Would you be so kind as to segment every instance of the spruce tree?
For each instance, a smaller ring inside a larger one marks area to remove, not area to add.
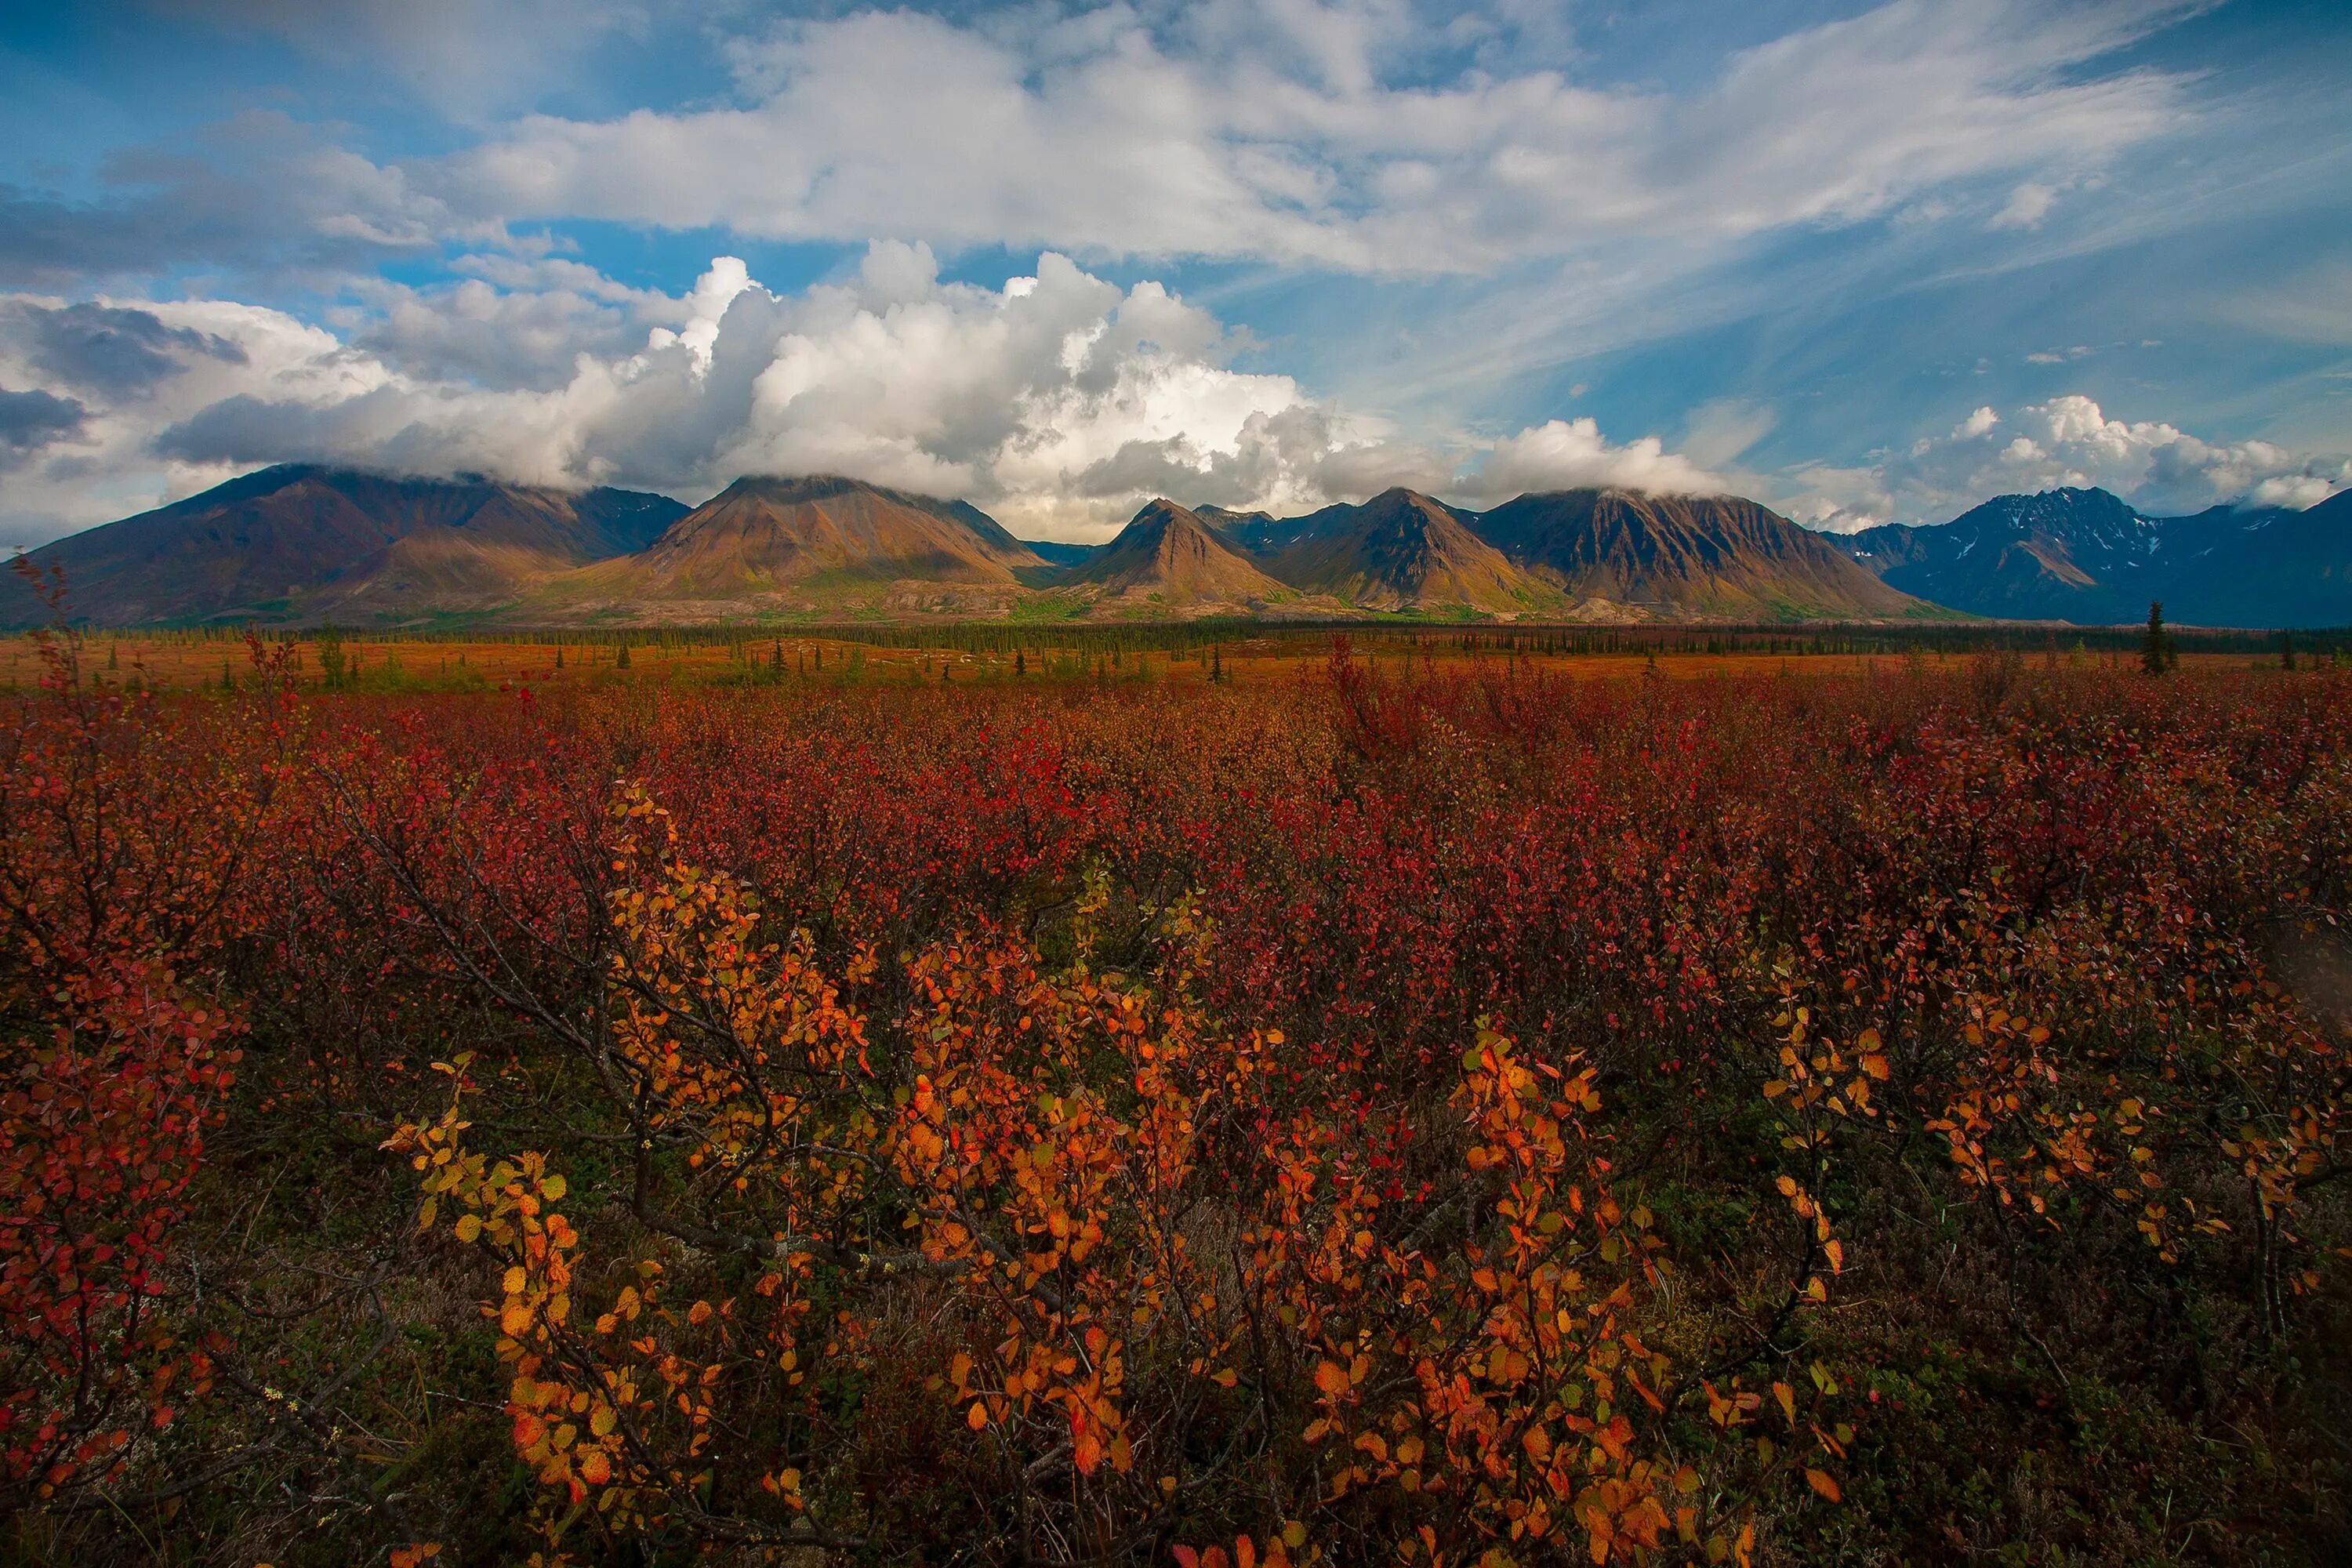
[[[345,658],[342,648],[341,635],[330,620],[320,626],[316,637],[317,651],[326,687],[330,689],[340,689],[345,683]]]
[[[2147,622],[2141,641],[2140,663],[2143,674],[2160,677],[2175,662],[2170,637],[2162,618],[2160,600],[2151,603]]]

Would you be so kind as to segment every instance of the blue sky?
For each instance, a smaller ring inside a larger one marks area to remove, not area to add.
[[[148,0],[9,7],[0,21],[0,542],[33,543],[287,458],[659,489],[696,500],[741,472],[833,470],[978,501],[1025,533],[1094,538],[1150,495],[1293,510],[1406,482],[1470,506],[1570,484],[1739,490],[1822,527],[1943,519],[1997,491],[2099,482],[2158,513],[2238,500],[2309,504],[2352,480],[2352,118],[2340,84],[2352,16],[2323,5],[1921,3],[1233,0],[1128,5],[761,5],[743,0]]]

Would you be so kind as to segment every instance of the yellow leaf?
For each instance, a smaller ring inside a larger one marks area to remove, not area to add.
[[[1788,1384],[1776,1382],[1773,1385],[1773,1392],[1791,1426],[1795,1426],[1796,1415],[1793,1388]]]
[[[540,1181],[540,1190],[542,1195],[550,1201],[560,1200],[565,1195],[567,1189],[567,1181],[562,1174],[549,1174]]]
[[[460,1242],[470,1244],[479,1237],[482,1226],[479,1216],[470,1213],[460,1216],[455,1226],[456,1236]]]

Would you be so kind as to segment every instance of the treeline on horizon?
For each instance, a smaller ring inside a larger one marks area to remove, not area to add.
[[[1989,651],[2032,655],[2136,654],[2147,635],[2142,626],[2057,626],[2022,622],[1873,623],[1428,624],[1206,617],[1181,621],[1041,625],[971,621],[933,624],[724,623],[618,627],[486,626],[347,628],[330,624],[302,627],[218,625],[79,628],[92,644],[131,642],[235,647],[253,637],[276,647],[330,641],[355,646],[477,645],[594,650],[728,647],[748,661],[775,646],[819,642],[989,656],[1188,654],[1219,647],[1320,655],[1339,638],[1357,649],[1478,657],[1810,656],[1962,656]],[[2327,658],[2352,652],[2352,626],[2291,630],[2168,626],[2165,632],[2181,652]]]

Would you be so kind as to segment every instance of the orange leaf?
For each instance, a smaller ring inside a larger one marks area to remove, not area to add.
[[[1811,1489],[1832,1503],[1841,1501],[1840,1489],[1834,1479],[1823,1471],[1816,1468],[1808,1468],[1805,1473],[1807,1480]]]

